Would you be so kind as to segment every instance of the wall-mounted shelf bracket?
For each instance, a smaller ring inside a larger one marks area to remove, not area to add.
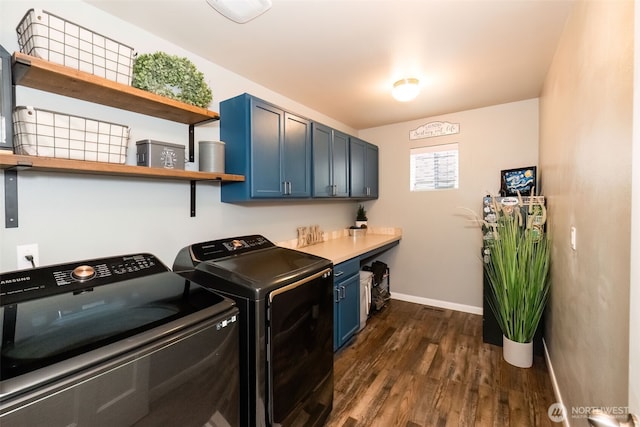
[[[188,162],[195,162],[195,127],[192,123],[188,127],[188,145]],[[196,214],[196,181],[191,179],[190,184],[190,216],[195,218]]]
[[[189,136],[188,157],[188,161],[190,162],[194,162],[195,160],[195,136],[194,131],[195,133],[194,125],[190,124],[188,128],[189,130]]]
[[[4,183],[5,205],[5,228],[18,228],[18,203],[17,184],[18,172],[16,168],[8,168],[4,170]]]
[[[195,218],[196,214],[196,181],[191,179],[190,184],[190,216]]]

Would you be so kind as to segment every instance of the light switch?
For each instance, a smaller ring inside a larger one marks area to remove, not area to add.
[[[575,251],[576,249],[576,230],[575,226],[572,226],[570,232],[570,241],[571,249]]]

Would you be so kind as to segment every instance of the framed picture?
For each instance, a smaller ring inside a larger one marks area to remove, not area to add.
[[[12,119],[13,107],[13,92],[12,85],[11,62],[11,55],[0,45],[0,134],[0,150],[13,150],[13,123]]]
[[[528,196],[533,195],[532,192],[537,183],[537,167],[535,166],[503,170],[501,172],[501,196],[517,196],[519,194],[523,196]]]

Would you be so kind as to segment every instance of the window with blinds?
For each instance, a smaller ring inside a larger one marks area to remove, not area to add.
[[[446,189],[458,189],[458,143],[449,144],[412,148],[410,151],[410,191],[426,191]]]

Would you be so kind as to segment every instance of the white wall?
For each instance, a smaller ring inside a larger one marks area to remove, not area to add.
[[[0,216],[0,272],[16,269],[16,245],[38,243],[41,265],[142,251],[154,253],[170,266],[179,248],[194,242],[258,232],[275,241],[293,239],[296,235],[296,226],[318,224],[325,230],[334,230],[349,226],[353,221],[357,204],[353,202],[292,202],[279,204],[233,205],[220,203],[220,183],[198,183],[197,188],[197,217],[189,217],[189,183],[159,180],[50,173],[19,172],[18,187],[19,211],[19,228],[4,229],[4,201]],[[15,28],[29,8],[40,8],[115,39],[145,53],[159,50],[189,58],[203,72],[213,91],[211,110],[218,111],[220,101],[244,92],[248,92],[295,112],[352,134],[354,130],[323,115],[209,62],[80,1],[13,1],[1,0],[0,5],[0,44],[10,52],[19,50]],[[135,164],[135,141],[148,138],[187,145],[188,139],[188,126],[21,87],[17,87],[17,103],[124,124],[131,126],[128,164]],[[196,139],[219,139],[219,123],[196,127]],[[0,199],[4,200],[4,185],[0,185]]]
[[[552,239],[551,294],[546,321],[545,339],[560,393],[568,410],[597,406],[624,407],[629,403],[629,319],[631,232],[633,93],[633,1],[590,1],[577,3],[568,20],[546,79],[540,101],[540,160],[544,191],[548,197],[548,229]],[[572,225],[577,229],[577,250],[570,249],[569,236]],[[570,417],[571,425],[587,426],[587,419]]]
[[[640,414],[640,279],[640,187],[636,185],[632,187],[632,203],[631,270],[629,334],[629,405],[630,411],[636,414]],[[632,150],[633,154],[632,165],[632,182],[640,183],[640,2],[635,0],[634,35],[634,72],[633,141]]]
[[[461,207],[470,208],[480,215],[483,195],[498,194],[500,186],[500,170],[509,168],[537,165],[538,141],[538,100],[532,99],[363,130],[358,135],[380,147],[380,200],[367,203],[369,222],[386,223],[391,219],[393,224],[403,228],[403,239],[397,250],[383,257],[391,268],[392,292],[397,298],[400,293],[403,298],[477,313],[482,306],[482,265],[480,260],[481,234],[479,229],[468,221],[469,216]],[[409,192],[409,148],[450,142],[459,142],[459,189],[430,192]],[[409,140],[409,131],[430,122],[440,120],[460,124],[460,134],[415,140]]]

